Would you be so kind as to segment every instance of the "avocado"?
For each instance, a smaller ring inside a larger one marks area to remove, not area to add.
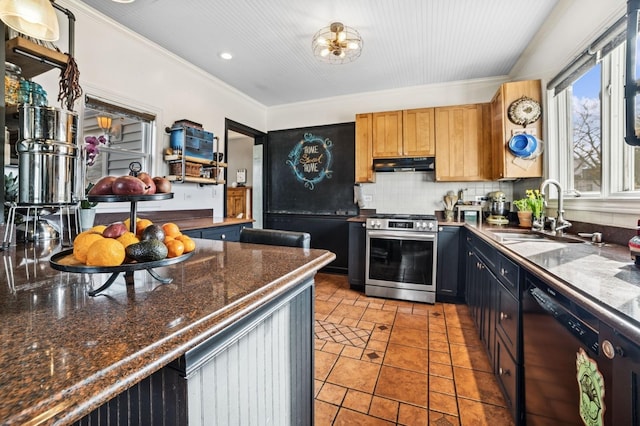
[[[148,240],[153,239],[158,240],[162,242],[165,238],[165,233],[162,226],[155,224],[151,224],[144,229],[141,235],[141,240]]]
[[[144,262],[161,260],[166,258],[168,253],[168,249],[160,240],[154,239],[149,239],[127,246],[125,250],[127,257],[140,262]]]

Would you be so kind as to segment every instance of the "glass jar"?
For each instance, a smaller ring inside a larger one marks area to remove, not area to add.
[[[19,104],[20,80],[21,68],[18,66],[9,62],[5,62],[5,105],[15,105]]]
[[[32,105],[32,85],[31,81],[22,79],[20,82],[19,99],[19,104]]]

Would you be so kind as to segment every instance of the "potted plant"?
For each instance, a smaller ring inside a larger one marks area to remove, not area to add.
[[[544,199],[539,190],[533,190],[529,189],[525,191],[525,198],[514,200],[514,204],[518,210],[517,212],[519,221],[521,227],[532,227],[532,219],[541,220],[544,207]]]
[[[87,195],[91,189],[94,185],[93,183],[89,183],[85,190],[85,197],[80,201],[79,217],[81,230],[84,231],[89,229],[93,227],[94,222],[95,218],[97,202],[91,202],[87,199]]]

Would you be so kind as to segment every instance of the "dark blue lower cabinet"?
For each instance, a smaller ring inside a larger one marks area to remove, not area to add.
[[[349,249],[348,258],[348,276],[350,288],[359,291],[364,291],[366,275],[365,277],[366,257],[366,227],[364,222],[349,222],[349,240],[348,245]]]
[[[349,242],[349,224],[347,216],[333,215],[318,215],[284,214],[267,213],[265,216],[265,228],[301,232],[308,232],[311,236],[311,247],[315,248],[328,250],[332,252],[336,255],[336,259],[324,268],[322,270],[326,272],[344,274],[348,274]]]
[[[442,302],[464,302],[465,298],[464,289],[463,271],[461,269],[461,262],[459,261],[462,232],[463,228],[459,226],[439,226],[437,245],[437,264],[436,287],[436,300]]]
[[[247,227],[249,228],[253,227],[251,223],[242,223],[244,224],[229,225],[206,228],[185,231],[182,233],[193,238],[199,238],[215,240],[238,242],[240,233],[242,229]]]

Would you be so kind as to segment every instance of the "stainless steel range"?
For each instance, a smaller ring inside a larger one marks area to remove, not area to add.
[[[379,215],[366,219],[366,268],[365,291],[366,295],[430,303],[435,303],[437,248],[437,221],[434,215]]]

